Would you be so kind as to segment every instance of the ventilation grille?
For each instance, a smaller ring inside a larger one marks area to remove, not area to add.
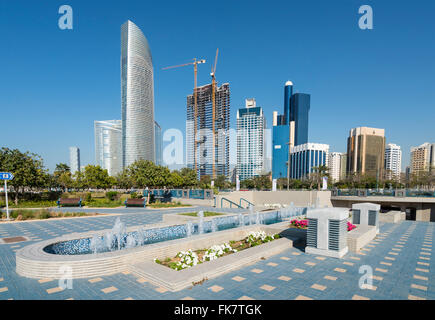
[[[368,225],[377,226],[378,226],[378,218],[377,211],[369,210],[368,215]]]
[[[328,249],[330,250],[339,251],[346,246],[347,221],[345,220],[329,220],[328,227]]]
[[[360,210],[354,209],[352,211],[353,224],[360,224]]]
[[[307,246],[317,248],[317,219],[311,219],[309,217],[308,221],[307,240]]]

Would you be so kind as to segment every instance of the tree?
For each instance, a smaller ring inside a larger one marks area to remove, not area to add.
[[[70,171],[70,167],[66,164],[64,163],[60,163],[56,165],[53,176],[57,186],[61,186],[64,190],[65,193],[68,188],[69,188],[73,186],[74,181],[72,180],[72,176]]]
[[[105,189],[109,188],[116,183],[116,180],[108,175],[108,171],[106,169],[102,169],[99,165],[87,165],[84,170],[84,186],[89,187],[87,188]]]
[[[61,175],[61,174],[66,172],[70,172],[70,168],[67,164],[63,163],[59,163],[58,165],[57,163],[54,171],[54,175]]]
[[[170,173],[170,177],[169,180],[168,185],[174,188],[179,188],[183,186],[183,178],[178,171],[174,170],[174,171]]]
[[[130,176],[133,182],[133,185],[140,188],[151,187],[149,188],[162,187],[168,185],[170,177],[171,172],[167,167],[159,166],[155,165],[152,161],[144,160],[139,160],[132,163],[129,167]]]
[[[221,189],[225,188],[227,185],[226,177],[223,175],[218,175],[214,180],[214,186]]]
[[[133,181],[130,175],[129,169],[127,168],[124,169],[124,170],[120,172],[115,176],[116,184],[119,188],[126,189],[132,188],[133,184]]]
[[[318,189],[319,191],[321,188],[321,184],[323,180],[324,177],[329,177],[329,172],[328,174],[329,169],[328,167],[324,165],[321,165],[319,166],[311,168],[313,169],[313,173],[310,176],[310,180],[311,180],[315,183],[317,183]],[[310,186],[310,190],[312,188],[311,184]]]
[[[45,186],[48,181],[48,171],[44,168],[42,159],[39,155],[27,152],[23,153],[16,149],[12,150],[4,147],[0,151],[0,171],[11,172],[15,178],[7,183],[12,186],[15,192],[15,204],[18,204],[18,198],[20,193],[23,193],[25,188],[40,188]]]
[[[211,187],[211,179],[209,175],[202,175],[200,179],[199,187],[203,189],[210,189]]]
[[[183,180],[183,186],[186,187],[193,187],[198,185],[197,174],[195,170],[190,168],[185,168],[182,168],[179,173]]]

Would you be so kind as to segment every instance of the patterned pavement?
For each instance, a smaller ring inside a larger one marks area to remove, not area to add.
[[[299,248],[290,248],[272,257],[178,292],[170,292],[149,283],[146,279],[138,278],[127,272],[89,279],[73,279],[73,289],[62,289],[58,287],[58,281],[50,279],[29,279],[17,275],[15,271],[15,253],[18,249],[31,243],[63,235],[68,233],[107,229],[112,227],[117,215],[103,215],[95,217],[45,220],[28,222],[0,223],[0,238],[19,236],[29,237],[30,241],[11,244],[0,244],[0,300],[15,299],[217,299],[329,299],[435,299],[434,259],[432,253],[433,236],[435,232],[434,223],[426,222],[404,221],[398,224],[381,223],[379,235],[358,253],[349,253],[342,259],[337,259],[306,254]],[[162,210],[138,209],[88,209],[102,213],[119,213],[123,222],[129,226],[161,222],[163,213],[191,212],[193,208],[186,208]],[[365,270],[369,269],[373,270],[373,287],[360,289],[359,282],[364,273],[360,272],[360,267]],[[238,212],[238,209],[225,209],[229,212]],[[212,208],[194,208],[196,209],[213,210]]]

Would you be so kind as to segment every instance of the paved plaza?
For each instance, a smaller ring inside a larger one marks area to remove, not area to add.
[[[404,221],[397,224],[381,223],[379,235],[358,253],[348,253],[343,259],[337,259],[306,254],[301,248],[290,248],[276,255],[216,278],[177,292],[171,292],[151,284],[145,279],[136,277],[127,271],[119,274],[88,279],[73,279],[73,289],[62,289],[58,287],[58,280],[48,279],[29,279],[17,275],[15,271],[15,252],[25,246],[35,242],[61,236],[68,233],[93,231],[112,228],[115,220],[119,215],[127,227],[162,222],[162,214],[178,212],[192,212],[200,209],[212,211],[216,208],[188,208],[157,210],[136,208],[122,209],[63,209],[67,211],[77,210],[111,214],[93,217],[58,219],[4,223],[0,223],[0,238],[20,236],[28,237],[30,241],[8,244],[0,244],[0,299],[151,299],[292,299],[425,299],[430,300],[435,299],[434,259],[432,253],[433,237],[435,232],[434,223],[426,222]],[[358,282],[363,274],[359,272],[361,266],[370,266],[373,271],[373,286],[369,289],[361,289]],[[217,211],[239,212],[239,209],[217,209]]]

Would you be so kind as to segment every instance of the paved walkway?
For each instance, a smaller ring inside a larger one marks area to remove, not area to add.
[[[50,279],[30,279],[18,276],[15,271],[15,252],[20,248],[33,242],[56,237],[69,233],[112,228],[116,216],[105,215],[95,217],[52,220],[0,224],[0,238],[19,236],[28,236],[32,241],[10,244],[0,244],[0,299],[191,299],[360,299],[435,299],[434,258],[432,254],[432,242],[435,231],[433,223],[404,221],[398,224],[380,224],[381,233],[359,253],[349,253],[342,259],[327,258],[308,254],[296,248],[292,248],[272,257],[187,289],[174,293],[148,283],[146,279],[137,278],[128,272],[90,279],[74,279],[72,289],[61,290],[58,286],[58,281]],[[191,212],[193,207],[180,209],[160,210],[139,209],[93,210],[102,213],[119,213],[123,222],[128,226],[161,222],[163,214],[171,212]],[[360,289],[359,284],[360,277],[364,275],[359,272],[361,266],[369,266],[373,272],[373,287],[369,289]],[[227,209],[228,212],[237,212],[238,209]],[[194,208],[208,210],[211,208]]]

